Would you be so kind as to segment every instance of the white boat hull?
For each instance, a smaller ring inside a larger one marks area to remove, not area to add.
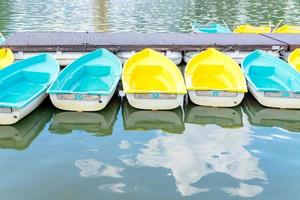
[[[203,106],[220,107],[232,107],[236,106],[240,104],[244,97],[244,93],[238,93],[236,94],[238,95],[229,97],[217,96],[201,96],[197,95],[195,90],[190,90],[192,91],[188,91],[188,92],[190,99],[194,104]]]
[[[242,61],[250,52],[231,51],[226,51],[228,52],[224,52],[225,54],[229,56],[233,59],[239,64],[241,64]],[[188,51],[190,52],[185,52],[184,55],[183,59],[185,63],[188,63],[190,59],[199,53],[199,51]],[[275,51],[266,51],[269,53],[277,57],[279,57],[279,53]]]
[[[183,105],[184,95],[182,94],[177,94],[175,99],[139,99],[135,98],[134,94],[126,94],[126,96],[130,105],[133,107],[140,109],[151,110],[167,110],[174,109],[182,105]]]
[[[179,65],[181,62],[183,57],[181,52],[173,51],[167,51],[163,52],[160,52],[163,54],[173,62],[177,65]],[[123,64],[132,56],[137,53],[135,52],[137,51],[129,51],[125,52],[117,52],[116,55],[118,56],[122,63]]]
[[[14,110],[10,113],[0,113],[0,125],[8,125],[17,123],[20,120],[26,116],[38,107],[44,100],[47,96],[47,94],[43,93],[30,103],[23,108],[16,110],[12,109]]]
[[[104,109],[114,95],[114,92],[113,92],[109,95],[105,95],[101,96],[101,100],[67,100],[59,99],[57,96],[57,94],[50,94],[50,98],[54,106],[62,110],[72,111],[76,111],[80,112],[85,111],[98,111]]]
[[[248,84],[248,87],[250,91],[257,101],[262,105],[267,107],[276,108],[295,109],[299,109],[300,107],[300,99],[298,98],[280,97],[266,97],[264,93],[265,92],[261,92],[255,91],[254,90],[250,84]]]

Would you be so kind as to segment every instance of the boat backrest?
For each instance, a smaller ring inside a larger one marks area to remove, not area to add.
[[[25,80],[35,83],[40,84],[44,84],[48,83],[50,78],[50,74],[49,73],[41,72],[24,71],[22,71],[22,76]]]
[[[196,68],[195,69],[194,73],[197,72],[200,74],[202,73],[207,74],[212,74],[210,75],[222,73],[227,70],[224,70],[224,65],[212,64],[207,65],[203,64],[201,64]]]
[[[137,65],[133,70],[132,75],[137,76],[152,76],[159,75],[163,73],[165,71],[163,67],[154,65]]]
[[[107,76],[111,74],[111,68],[110,66],[106,66],[92,65],[86,65],[83,67],[86,71],[86,72],[94,76],[100,76],[98,77]]]
[[[275,69],[274,66],[263,66],[251,65],[249,66],[249,70],[248,72],[249,76],[253,76],[264,77],[273,75],[275,73]]]
[[[39,72],[23,71],[18,71],[18,72],[11,74],[10,75],[5,77],[0,83],[0,90],[3,90],[9,87],[10,85],[15,84],[23,80],[24,80],[38,84],[45,84],[49,82],[50,76],[48,73]]]

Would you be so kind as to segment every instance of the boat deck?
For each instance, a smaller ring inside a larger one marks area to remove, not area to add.
[[[105,48],[112,51],[123,51],[140,50],[147,47],[162,51],[195,51],[210,47],[215,47],[222,50],[237,51],[251,51],[256,49],[271,50],[288,50],[300,46],[300,39],[299,34],[225,34],[205,34],[183,33],[138,33],[134,32],[114,33],[88,32],[16,32],[8,37],[7,39],[0,47],[9,47],[15,52],[55,52],[59,51],[66,52],[87,52],[99,48]]]

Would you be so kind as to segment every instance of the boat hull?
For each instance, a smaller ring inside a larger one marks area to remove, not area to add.
[[[183,105],[184,97],[184,95],[182,94],[177,94],[175,99],[139,99],[135,98],[135,94],[126,94],[126,96],[130,105],[133,107],[140,109],[151,110],[167,110],[174,109],[182,105]]]
[[[13,112],[9,113],[0,113],[0,125],[8,125],[15,124],[34,110],[42,103],[47,96],[47,94],[45,93],[43,93],[31,102],[24,107],[20,109],[13,110]]]
[[[62,71],[55,82],[50,87],[46,92],[50,94],[50,98],[55,107],[63,110],[72,111],[99,111],[106,107],[115,92],[120,79],[122,67],[120,60],[113,54],[105,49],[98,49],[85,55],[76,60],[65,68]]]
[[[115,93],[113,93],[109,95],[105,95],[101,96],[101,101],[97,100],[64,100],[57,98],[57,94],[50,94],[50,99],[54,106],[62,110],[73,111],[83,112],[84,111],[98,111],[104,109],[110,101],[114,94]]]
[[[244,97],[244,93],[237,93],[237,95],[233,97],[225,97],[207,96],[199,96],[195,90],[190,90],[188,92],[190,99],[194,104],[203,106],[222,107],[233,107],[239,105],[242,101]]]
[[[262,105],[268,107],[274,108],[291,109],[299,109],[300,107],[300,99],[298,98],[277,97],[266,97],[264,94],[264,92],[255,91],[251,85],[249,83],[248,86],[249,90],[256,100]]]

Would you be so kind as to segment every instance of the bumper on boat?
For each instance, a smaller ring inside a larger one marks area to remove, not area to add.
[[[76,111],[80,112],[85,111],[98,111],[104,109],[111,99],[114,94],[114,92],[109,95],[101,95],[100,99],[94,100],[72,100],[60,99],[57,94],[50,94],[50,98],[54,106],[62,110],[72,111]]]
[[[240,104],[244,97],[244,93],[236,93],[236,95],[226,96],[221,96],[205,95],[201,95],[197,94],[197,91],[193,90],[189,91],[188,92],[190,99],[194,104],[203,106],[220,107],[232,107],[236,106]]]
[[[182,105],[183,105],[184,98],[184,94],[177,94],[175,98],[169,99],[150,99],[140,98],[136,98],[135,94],[126,94],[126,96],[130,105],[133,107],[140,109],[151,110],[167,110],[174,109]]]
[[[40,105],[47,96],[46,94],[43,94],[39,96],[34,100],[30,103],[24,107],[20,109],[13,109],[7,108],[11,110],[11,112],[0,112],[0,125],[6,125],[15,124],[34,110]]]

